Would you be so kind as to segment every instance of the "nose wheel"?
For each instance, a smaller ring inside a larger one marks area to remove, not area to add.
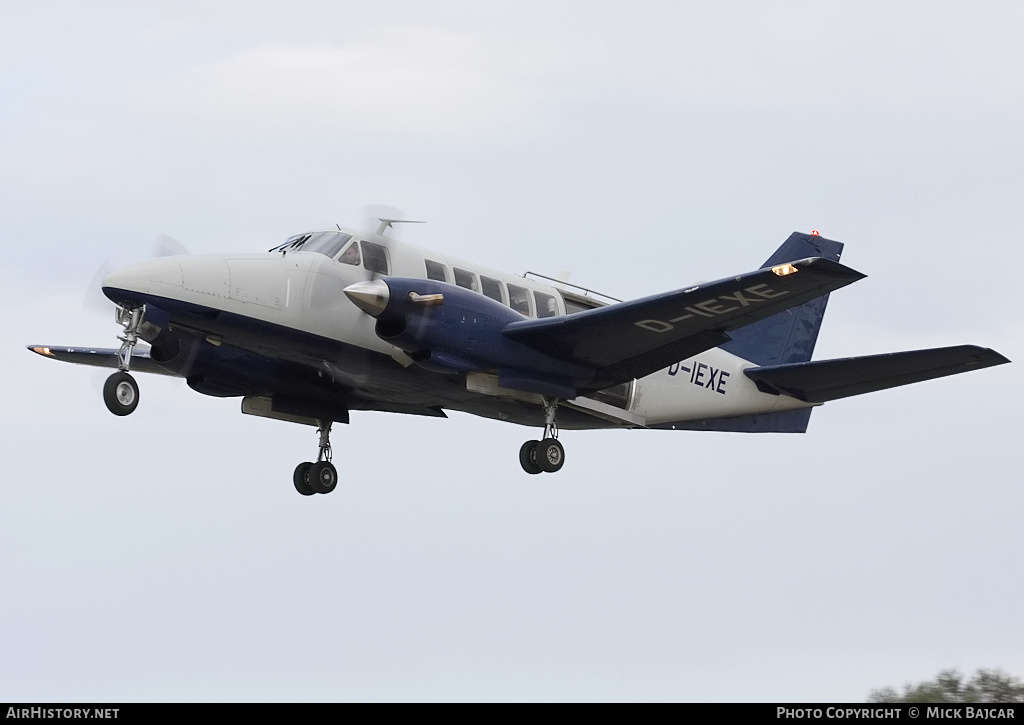
[[[544,436],[541,441],[531,440],[524,443],[520,450],[519,457],[520,463],[524,471],[529,474],[552,473],[559,471],[564,464],[565,454],[563,446],[557,439],[558,431],[555,419],[558,400],[544,398],[545,418]]]
[[[104,401],[109,411],[115,415],[124,416],[131,414],[138,407],[139,397],[139,391],[137,383],[128,372],[119,371],[108,377],[104,384],[103,393]]]
[[[318,432],[320,437],[318,458],[317,462],[303,462],[298,465],[293,474],[293,485],[299,493],[307,497],[317,493],[325,494],[332,492],[337,486],[339,479],[337,470],[331,462],[332,451],[329,439],[332,421],[326,420],[318,420]]]
[[[145,306],[135,308],[117,308],[116,319],[124,328],[124,334],[118,338],[122,343],[118,353],[118,372],[112,374],[105,382],[103,390],[104,401],[109,411],[115,415],[126,416],[132,413],[137,408],[139,400],[139,387],[129,371],[132,352],[139,339],[138,332],[143,321]]]

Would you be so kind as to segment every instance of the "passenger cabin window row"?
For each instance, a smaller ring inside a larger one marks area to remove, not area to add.
[[[453,267],[454,284],[479,293],[511,308],[524,316],[544,318],[558,315],[556,299],[552,296],[538,291],[531,293],[529,289],[509,283],[507,287],[507,298],[505,293],[506,284],[497,279],[475,273],[469,270]],[[445,282],[449,281],[445,265],[432,260],[425,260],[426,275],[428,279]]]

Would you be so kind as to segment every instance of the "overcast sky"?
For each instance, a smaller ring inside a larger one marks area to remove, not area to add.
[[[113,313],[82,306],[96,270],[147,256],[158,233],[173,236],[194,252],[262,251],[311,227],[365,225],[366,205],[388,204],[430,224],[401,230],[405,239],[507,271],[570,272],[572,281],[626,299],[755,269],[793,230],[815,230],[847,244],[843,261],[869,277],[832,295],[816,359],[972,342],[1024,360],[1020,269],[1024,260],[1024,9],[1019,2],[537,2],[176,2],[0,4],[0,211],[3,404],[0,416],[0,701],[261,700],[863,700],[872,688],[931,678],[942,668],[998,667],[1024,676],[1021,435],[1022,377],[1020,363],[834,403],[815,411],[806,436],[640,431],[565,432],[566,466],[557,476],[526,476],[516,460],[520,444],[540,431],[453,414],[449,421],[360,413],[333,435],[341,485],[331,496],[300,497],[290,484],[293,466],[317,453],[311,428],[241,415],[238,400],[205,398],[176,381],[139,375],[141,407],[127,419],[108,414],[99,395],[104,373],[31,356],[26,343],[117,346]]]

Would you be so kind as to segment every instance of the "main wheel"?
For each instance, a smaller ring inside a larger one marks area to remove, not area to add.
[[[308,483],[313,492],[325,494],[334,490],[338,482],[338,475],[335,467],[329,461],[321,461],[312,465],[308,473]]]
[[[311,487],[308,480],[309,472],[313,465],[311,462],[303,462],[298,465],[295,470],[293,476],[293,482],[294,486],[299,493],[305,496],[310,496],[315,493]]]
[[[564,449],[557,439],[552,438],[548,438],[539,442],[536,449],[536,461],[541,470],[545,472],[556,472],[561,469],[565,459]]]
[[[105,382],[103,390],[103,396],[105,404],[112,413],[119,416],[125,416],[131,414],[137,407],[139,400],[139,389],[133,377],[127,372],[120,371],[109,376]]]
[[[538,463],[536,454],[539,441],[531,440],[524,443],[521,448],[519,454],[519,460],[524,471],[529,474],[537,474],[541,473],[541,469]]]

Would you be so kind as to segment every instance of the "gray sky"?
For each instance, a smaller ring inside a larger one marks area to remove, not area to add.
[[[99,267],[144,257],[160,232],[197,252],[261,251],[306,228],[363,223],[365,205],[387,203],[431,224],[401,231],[406,239],[509,271],[571,272],[573,281],[626,299],[754,269],[794,230],[816,229],[847,244],[844,262],[870,277],[832,296],[816,359],[973,342],[1024,360],[1020,269],[1024,154],[1024,9],[1016,2],[536,3],[178,2],[4,3],[0,8],[0,206],[3,411],[0,415],[0,700],[850,700],[863,699],[872,688],[930,678],[943,668],[999,667],[1024,675],[1021,561],[1024,491],[1019,463],[1022,374],[1017,364],[830,404],[814,413],[806,436],[751,436],[652,431],[566,432],[567,464],[557,476],[527,477],[515,458],[521,442],[537,431],[456,414],[444,421],[365,413],[334,432],[339,491],[306,499],[291,488],[291,469],[317,452],[312,429],[240,415],[237,400],[206,399],[177,382],[140,375],[141,406],[129,419],[110,416],[100,398],[103,373],[40,359],[23,350],[25,343],[116,345],[113,315],[82,309],[83,294]]]

